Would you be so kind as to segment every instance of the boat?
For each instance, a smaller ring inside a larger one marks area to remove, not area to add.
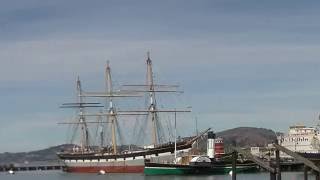
[[[290,126],[287,134],[281,134],[277,137],[279,144],[280,145],[307,158],[316,159],[320,159],[320,132],[318,127],[305,127],[307,126],[301,124],[297,124],[297,125]],[[286,158],[288,159],[292,158],[290,156],[286,154],[281,152],[280,155],[282,158]]]
[[[12,169],[11,168],[8,172],[8,174],[13,175],[15,174],[15,171]]]
[[[166,164],[160,163],[145,163],[144,174],[147,175],[194,175],[203,174],[210,175],[221,174],[225,174],[232,173],[232,160],[225,158],[229,155],[224,153],[223,138],[215,138],[215,134],[211,131],[208,132],[207,149],[207,155],[193,156],[191,160],[186,163],[182,159],[188,159],[188,157],[180,157],[180,161],[175,161],[175,164],[170,163]],[[251,162],[242,162],[238,161],[236,167],[236,173],[248,173],[260,171],[258,167],[255,163]]]
[[[105,175],[107,173],[103,170],[100,170],[98,174],[99,175]]]
[[[108,61],[106,68],[106,88],[105,92],[83,92],[79,76],[76,81],[77,87],[77,102],[73,103],[64,103],[61,108],[76,108],[78,111],[76,122],[72,122],[60,123],[74,125],[80,129],[80,144],[70,149],[66,149],[57,153],[58,157],[62,160],[65,165],[64,171],[71,172],[98,173],[102,171],[106,173],[143,173],[145,162],[168,162],[174,159],[173,155],[175,151],[186,152],[190,150],[195,142],[209,130],[207,130],[196,136],[181,138],[176,144],[171,141],[163,142],[159,130],[159,118],[158,113],[165,113],[190,112],[189,108],[185,110],[168,109],[158,109],[155,92],[178,92],[175,90],[162,90],[165,88],[176,88],[176,85],[158,85],[154,83],[152,67],[152,63],[149,52],[146,59],[147,68],[147,83],[142,85],[126,85],[126,87],[143,88],[139,90],[132,90],[114,91],[111,78],[111,69]],[[152,144],[137,148],[133,150],[129,147],[125,150],[120,150],[121,146],[117,142],[117,129],[119,116],[146,116],[152,125]],[[142,110],[120,111],[115,105],[112,99],[123,97],[138,97],[140,92],[146,94],[149,102],[146,110]],[[101,131],[99,134],[101,142],[99,146],[90,145],[89,131],[88,124],[102,124],[105,123],[110,124],[111,140],[111,145],[107,147],[104,143],[106,134]],[[84,97],[93,98],[105,98],[108,104],[105,112],[93,113],[89,114],[87,109],[103,107],[100,103],[94,102],[89,102],[85,101]],[[106,121],[88,121],[87,118],[92,116],[101,117],[106,117]]]

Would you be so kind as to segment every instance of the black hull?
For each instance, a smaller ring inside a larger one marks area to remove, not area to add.
[[[169,164],[149,163],[145,163],[145,167],[144,171],[145,175],[197,175],[201,174],[205,175],[216,174],[225,174],[229,173],[232,169],[232,168],[231,164],[222,164],[222,163],[218,165],[213,163],[211,163],[207,165],[187,165]],[[237,165],[236,169],[237,173],[250,173],[259,171],[259,169],[257,165],[253,163],[250,163],[246,164],[237,164]]]
[[[320,160],[320,153],[297,153],[300,155],[305,158],[315,160]]]
[[[165,145],[154,148],[141,151],[128,153],[122,154],[118,154],[112,155],[112,154],[94,153],[59,153],[57,154],[60,159],[65,160],[73,160],[84,159],[88,160],[97,159],[105,159],[132,158],[139,157],[143,156],[144,158],[149,155],[154,155],[158,156],[158,154],[170,152],[173,153],[175,149],[174,144],[170,143],[170,144]],[[188,141],[186,142],[182,142],[177,144],[177,150],[183,150],[191,148],[193,142]]]

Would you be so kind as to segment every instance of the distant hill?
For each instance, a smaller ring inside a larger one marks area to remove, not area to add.
[[[58,160],[58,159],[55,153],[60,151],[63,149],[72,147],[73,146],[68,144],[64,144],[62,145],[56,146],[41,150],[28,152],[10,153],[9,152],[1,153],[0,154],[0,166],[1,164],[18,163],[30,162],[39,161],[53,161]]]
[[[242,147],[262,146],[266,146],[266,145],[271,143],[276,140],[276,133],[273,131],[269,129],[262,128],[246,127],[240,127],[232,129],[231,129],[216,133],[218,137],[222,137],[224,140],[225,144],[230,145],[234,145]]]
[[[271,143],[276,140],[276,136],[275,132],[269,129],[262,128],[248,127],[237,127],[239,128],[235,128],[219,132],[215,132],[216,136],[216,137],[220,137],[223,138],[224,142],[225,150],[228,151],[228,146],[250,147],[257,146],[265,146],[270,143]],[[207,138],[203,138],[199,143],[198,146],[201,152],[205,152],[206,150],[206,144]]]
[[[262,128],[246,127],[241,127],[237,128],[231,129],[216,133],[217,137],[222,137],[224,140],[226,146],[230,145],[234,145],[242,147],[259,146],[264,146],[270,143],[276,139],[275,132],[271,130]],[[0,153],[0,164],[18,163],[38,161],[54,161],[59,160],[55,154],[63,149],[72,148],[73,145],[67,144],[56,146],[41,150],[28,152],[14,153]],[[206,137],[199,142],[199,146],[204,152],[206,148]]]

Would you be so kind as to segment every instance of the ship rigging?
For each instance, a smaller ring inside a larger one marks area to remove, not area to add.
[[[78,122],[66,123],[61,124],[73,124],[81,130],[80,146],[71,150],[58,153],[58,155],[66,164],[66,171],[75,172],[95,172],[99,169],[108,172],[143,172],[144,161],[150,161],[154,160],[159,161],[173,161],[175,151],[186,151],[191,148],[193,143],[206,132],[202,133],[198,136],[183,139],[176,143],[170,142],[165,142],[161,128],[161,123],[159,119],[159,113],[175,113],[179,112],[183,113],[192,111],[188,109],[179,110],[173,109],[158,109],[156,98],[156,93],[161,92],[166,92],[181,93],[177,89],[178,85],[171,85],[155,84],[153,77],[152,63],[149,52],[146,59],[147,68],[147,76],[146,84],[134,85],[135,84],[121,86],[125,89],[114,91],[112,82],[110,65],[108,61],[105,72],[105,78],[106,90],[103,92],[86,92],[82,90],[80,78],[77,78],[77,103],[66,103],[61,106],[64,108],[78,108]],[[121,136],[118,119],[119,116],[144,116],[150,122],[151,126],[152,145],[143,149],[139,148],[134,150],[128,149],[125,154],[123,151],[119,151],[118,140]],[[100,144],[98,149],[90,144],[88,123],[99,124],[99,125],[106,124],[110,125],[111,137],[111,148],[104,147],[104,141],[106,134],[100,130]],[[128,110],[118,110],[114,102],[114,98],[140,97],[147,93],[148,101],[148,105],[146,109]],[[104,107],[98,102],[85,102],[84,98],[104,98],[107,103],[105,111],[101,111],[97,113],[88,113],[87,108],[98,108]],[[89,116],[94,116],[98,117],[98,121],[85,121]],[[105,121],[100,120],[105,116]]]

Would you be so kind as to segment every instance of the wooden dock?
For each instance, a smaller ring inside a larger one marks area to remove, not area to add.
[[[61,170],[64,168],[64,164],[62,162],[56,161],[54,162],[39,162],[21,163],[16,163],[0,165],[0,172],[5,172],[10,170],[17,171],[30,171],[47,170]]]
[[[308,171],[312,170],[316,180],[320,180],[320,169],[317,163],[309,159],[303,157],[297,153],[294,152],[284,147],[279,145],[277,141],[272,145],[275,147],[275,161],[271,161],[268,163],[254,156],[250,153],[240,148],[236,147],[232,147],[233,151],[233,155],[232,172],[235,172],[236,168],[236,162],[238,154],[239,153],[251,160],[264,169],[270,173],[270,180],[281,180],[281,172],[283,169],[284,165],[291,168],[294,167],[303,167],[304,176],[304,180],[308,180]],[[289,155],[295,159],[295,162],[291,162],[281,163],[280,160],[280,151],[281,151]],[[232,180],[236,180],[236,173],[232,173]]]

